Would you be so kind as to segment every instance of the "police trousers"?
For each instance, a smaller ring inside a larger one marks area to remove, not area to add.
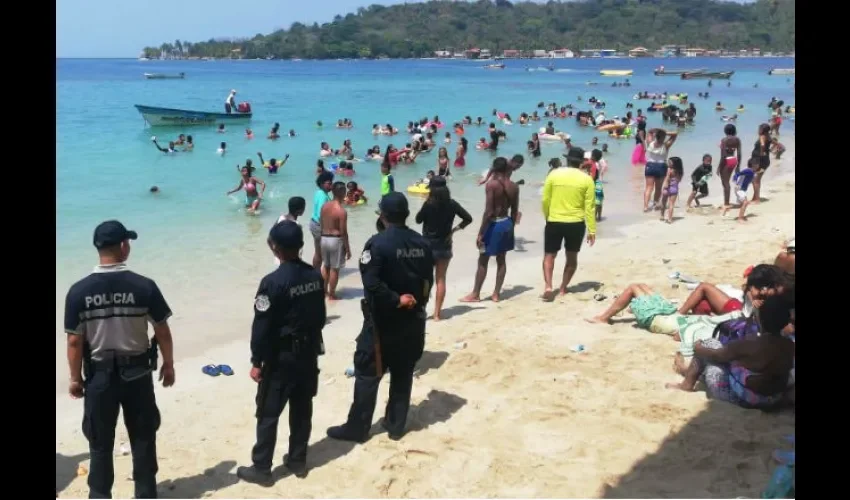
[[[84,412],[82,431],[89,442],[90,456],[90,468],[88,478],[89,498],[110,499],[114,480],[113,450],[119,409],[123,410],[123,417],[131,447],[136,498],[157,498],[156,477],[158,470],[156,451],[156,434],[162,420],[156,404],[152,376],[150,372],[128,381],[126,373],[116,366],[98,366],[84,384]]]
[[[312,428],[313,399],[317,393],[319,372],[318,357],[312,354],[296,355],[290,352],[284,352],[279,355],[276,363],[264,365],[256,397],[257,413],[256,442],[252,452],[252,460],[256,469],[270,472],[277,439],[279,419],[288,401],[290,405],[289,414],[289,463],[298,464],[306,464],[307,450]]]
[[[410,405],[413,377],[416,364],[422,355],[424,347],[424,324],[397,326],[393,329],[392,334],[409,333],[404,330],[414,330],[409,337],[412,342],[397,346],[385,341],[381,343],[382,370],[378,372],[376,352],[376,342],[377,338],[371,318],[366,317],[361,332],[358,337],[354,358],[354,398],[350,409],[346,426],[363,437],[367,436],[371,427],[377,400],[379,384],[384,374],[390,372],[389,400],[385,409],[383,425],[390,434],[399,435],[403,434]]]

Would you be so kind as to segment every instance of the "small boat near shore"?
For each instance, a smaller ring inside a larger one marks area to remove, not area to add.
[[[734,72],[735,71],[730,71],[726,72],[703,72],[681,73],[681,79],[685,80],[696,79],[730,79]]]
[[[702,73],[706,71],[706,68],[690,69],[668,69],[661,67],[654,70],[654,76],[679,76],[685,73]]]
[[[768,71],[768,75],[795,75],[795,68],[773,68]]]
[[[253,113],[224,113],[199,111],[157,107],[141,105],[135,105],[136,108],[150,126],[163,126],[214,125],[221,123],[229,124],[250,122]]]
[[[489,64],[482,67],[485,69],[504,69],[506,65],[504,64]]]
[[[633,76],[633,70],[601,70],[599,75],[606,76]]]
[[[181,72],[176,74],[151,73],[144,73],[144,78],[151,80],[174,79],[185,79],[185,73]]]

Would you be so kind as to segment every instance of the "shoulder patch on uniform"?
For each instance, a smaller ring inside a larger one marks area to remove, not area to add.
[[[368,265],[371,260],[371,254],[370,250],[364,250],[362,254],[360,259],[360,263],[364,265]]]
[[[270,306],[270,301],[268,295],[258,295],[255,300],[255,306],[256,310],[260,312],[264,312],[268,310]]]

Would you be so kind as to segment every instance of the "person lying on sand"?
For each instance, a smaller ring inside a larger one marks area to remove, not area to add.
[[[680,330],[694,321],[688,319],[678,320],[689,312],[697,313],[690,316],[703,316],[708,312],[725,313],[715,317],[709,322],[715,325],[730,319],[751,316],[754,309],[759,307],[765,298],[775,295],[783,295],[793,303],[794,299],[794,279],[775,266],[763,264],[752,267],[747,276],[747,280],[743,287],[742,300],[730,297],[713,284],[702,284],[695,289],[677,310],[674,304],[651,289],[648,285],[639,283],[628,285],[610,307],[600,315],[585,320],[591,323],[608,323],[617,314],[627,308],[633,313],[638,326],[651,332],[671,335],[677,340],[681,340]]]
[[[729,402],[744,408],[771,409],[778,407],[784,400],[791,372],[794,367],[795,343],[781,335],[781,330],[789,323],[791,306],[786,297],[777,295],[766,298],[759,312],[760,321],[759,334],[732,341],[724,346],[716,339],[708,339],[695,345],[695,355],[687,367],[679,365],[674,366],[685,379],[677,384],[667,384],[668,388],[693,392],[698,381],[703,382],[708,398]]]

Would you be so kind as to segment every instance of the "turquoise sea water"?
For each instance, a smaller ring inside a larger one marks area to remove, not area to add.
[[[793,59],[596,59],[553,61],[560,72],[525,72],[525,66],[543,66],[550,61],[508,61],[505,71],[483,70],[481,62],[424,60],[386,61],[213,61],[57,60],[57,307],[69,284],[87,272],[96,259],[91,244],[92,229],[102,220],[116,217],[141,234],[133,251],[143,255],[141,269],[185,291],[214,287],[217,280],[255,282],[272,264],[264,243],[267,229],[285,208],[288,197],[301,194],[310,204],[320,141],[327,141],[336,149],[349,137],[358,156],[369,146],[403,145],[410,140],[404,133],[394,137],[372,137],[372,123],[390,123],[403,130],[409,120],[438,115],[447,125],[468,115],[490,121],[493,108],[510,113],[516,120],[522,111],[533,112],[538,101],[576,104],[576,96],[595,96],[607,102],[607,115],[625,115],[625,104],[638,91],[688,92],[698,107],[697,125],[683,134],[673,153],[683,157],[688,175],[705,151],[715,155],[723,124],[712,107],[721,100],[732,114],[739,103],[749,108],[736,123],[745,144],[752,144],[758,124],[767,120],[765,105],[772,95],[794,105],[792,82],[786,77],[767,77],[770,67],[794,67]],[[133,104],[219,111],[231,87],[239,90],[238,100],[252,102],[255,139],[246,141],[243,128],[231,128],[221,135],[212,128],[148,129]],[[610,172],[606,185],[606,215],[610,225],[625,223],[636,210],[642,178],[628,162],[635,142],[607,140],[604,133],[579,128],[573,120],[556,120],[556,127],[573,135],[573,143],[588,148],[593,135],[610,144]],[[260,151],[268,158],[291,154],[291,160],[277,176],[269,176],[263,168],[257,174],[268,182],[262,214],[253,218],[242,211],[244,194],[224,195],[239,182],[235,166]],[[483,194],[474,181],[492,162],[491,154],[470,150],[465,172],[455,171],[452,193],[478,217]],[[676,77],[654,77],[651,70],[661,63],[672,68],[704,67],[713,70],[736,70],[730,89],[719,81],[709,90],[705,80],[683,81]],[[166,156],[156,150],[149,141],[156,134],[163,144],[181,132],[194,135],[195,152]],[[543,180],[547,159],[565,152],[561,143],[544,144],[543,158],[527,162],[520,177],[531,183]],[[498,125],[509,134],[499,154],[525,153],[525,141],[543,123],[528,127]],[[436,165],[435,153],[394,172],[399,191]],[[378,163],[359,163],[355,179],[376,200],[379,188]],[[353,210],[352,225],[364,231],[352,244],[361,246],[374,224],[374,207]],[[634,69],[631,88],[611,88],[610,82],[623,79],[600,77],[599,69]],[[282,134],[293,128],[299,137],[270,141],[264,138],[274,121],[280,122]],[[143,72],[186,72],[186,80],[144,80]],[[350,117],[356,126],[350,130],[334,129],[337,118]],[[466,136],[472,144],[487,131],[468,126]],[[225,158],[215,153],[221,140],[229,145]],[[649,127],[660,126],[660,117],[650,115]],[[706,100],[697,99],[697,93],[708,90],[712,96]],[[647,107],[649,101],[635,101],[635,109]],[[151,195],[150,186],[158,185],[162,193]],[[326,127],[317,130],[316,120],[322,120]],[[525,207],[525,212],[538,212],[537,207]],[[588,80],[599,82],[599,86],[586,86]],[[785,130],[793,129],[793,123],[786,121]],[[456,144],[448,146],[452,158]]]

